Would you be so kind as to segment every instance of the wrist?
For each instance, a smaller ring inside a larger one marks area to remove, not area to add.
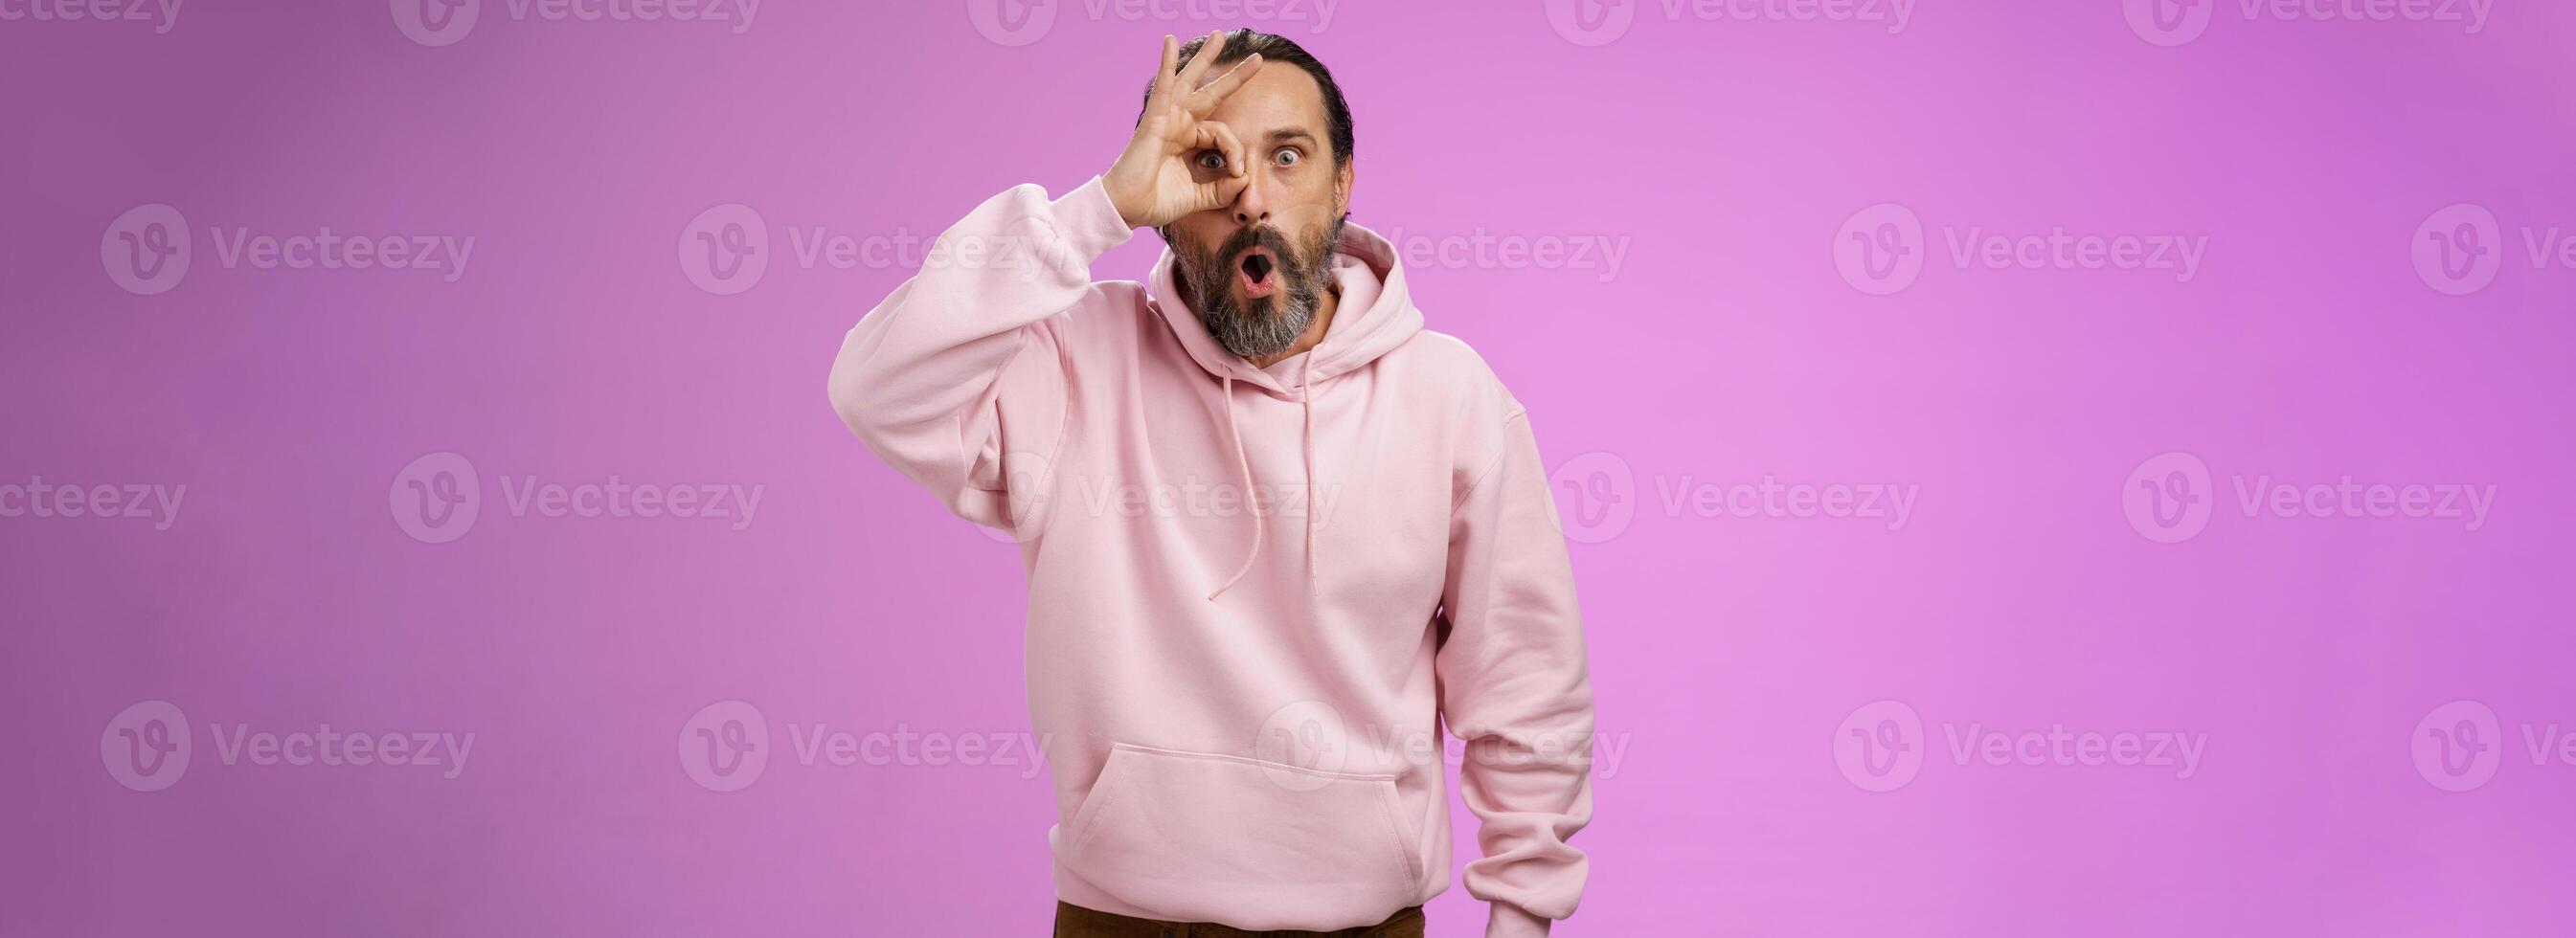
[[[1489,903],[1489,918],[1485,938],[1543,938],[1548,935],[1552,921],[1505,902],[1495,901]]]
[[[1109,197],[1104,178],[1094,177],[1050,204],[1051,223],[1072,253],[1066,260],[1085,265],[1131,238],[1135,229],[1126,223]]]
[[[1141,214],[1136,207],[1136,203],[1118,182],[1117,167],[1113,165],[1111,169],[1100,176],[1104,193],[1121,222],[1131,230],[1146,227],[1140,220]]]

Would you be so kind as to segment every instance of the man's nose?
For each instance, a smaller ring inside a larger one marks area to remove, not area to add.
[[[1238,224],[1249,225],[1266,223],[1270,217],[1263,174],[1256,170],[1233,204],[1233,218]]]

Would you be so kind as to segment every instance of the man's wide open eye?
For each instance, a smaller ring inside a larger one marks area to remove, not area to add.
[[[1278,165],[1285,166],[1293,166],[1302,161],[1302,153],[1292,148],[1283,148],[1277,152],[1274,158]]]
[[[1200,168],[1210,170],[1222,170],[1226,168],[1226,161],[1222,152],[1214,150],[1202,150],[1197,157],[1197,162]]]

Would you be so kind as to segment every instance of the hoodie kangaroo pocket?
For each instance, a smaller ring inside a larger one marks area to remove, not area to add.
[[[1413,903],[1419,879],[1413,845],[1405,835],[1393,775],[1325,772],[1243,757],[1167,750],[1122,743],[1113,745],[1103,770],[1073,818],[1066,864],[1082,877],[1115,897],[1167,919],[1221,922],[1241,928],[1326,930],[1376,922],[1394,910]]]

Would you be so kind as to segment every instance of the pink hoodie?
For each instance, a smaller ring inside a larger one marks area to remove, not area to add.
[[[1446,890],[1451,848],[1440,719],[1466,743],[1460,779],[1485,855],[1464,867],[1467,891],[1491,903],[1488,936],[1538,936],[1577,908],[1588,860],[1565,841],[1590,820],[1591,697],[1570,566],[1544,467],[1524,410],[1468,345],[1423,327],[1391,244],[1356,224],[1347,226],[1334,259],[1342,295],[1327,337],[1308,353],[1264,371],[1223,349],[1177,298],[1171,252],[1155,266],[1152,285],[1091,279],[1091,262],[1132,235],[1095,177],[1058,201],[1028,184],[995,195],[944,234],[922,269],[851,329],[830,373],[830,396],[845,422],[876,454],[969,520],[1008,531],[1020,542],[1029,583],[1026,660],[1033,725],[1047,744],[1060,821],[1049,833],[1059,899],[1112,913],[1255,929],[1334,930],[1370,924]]]

